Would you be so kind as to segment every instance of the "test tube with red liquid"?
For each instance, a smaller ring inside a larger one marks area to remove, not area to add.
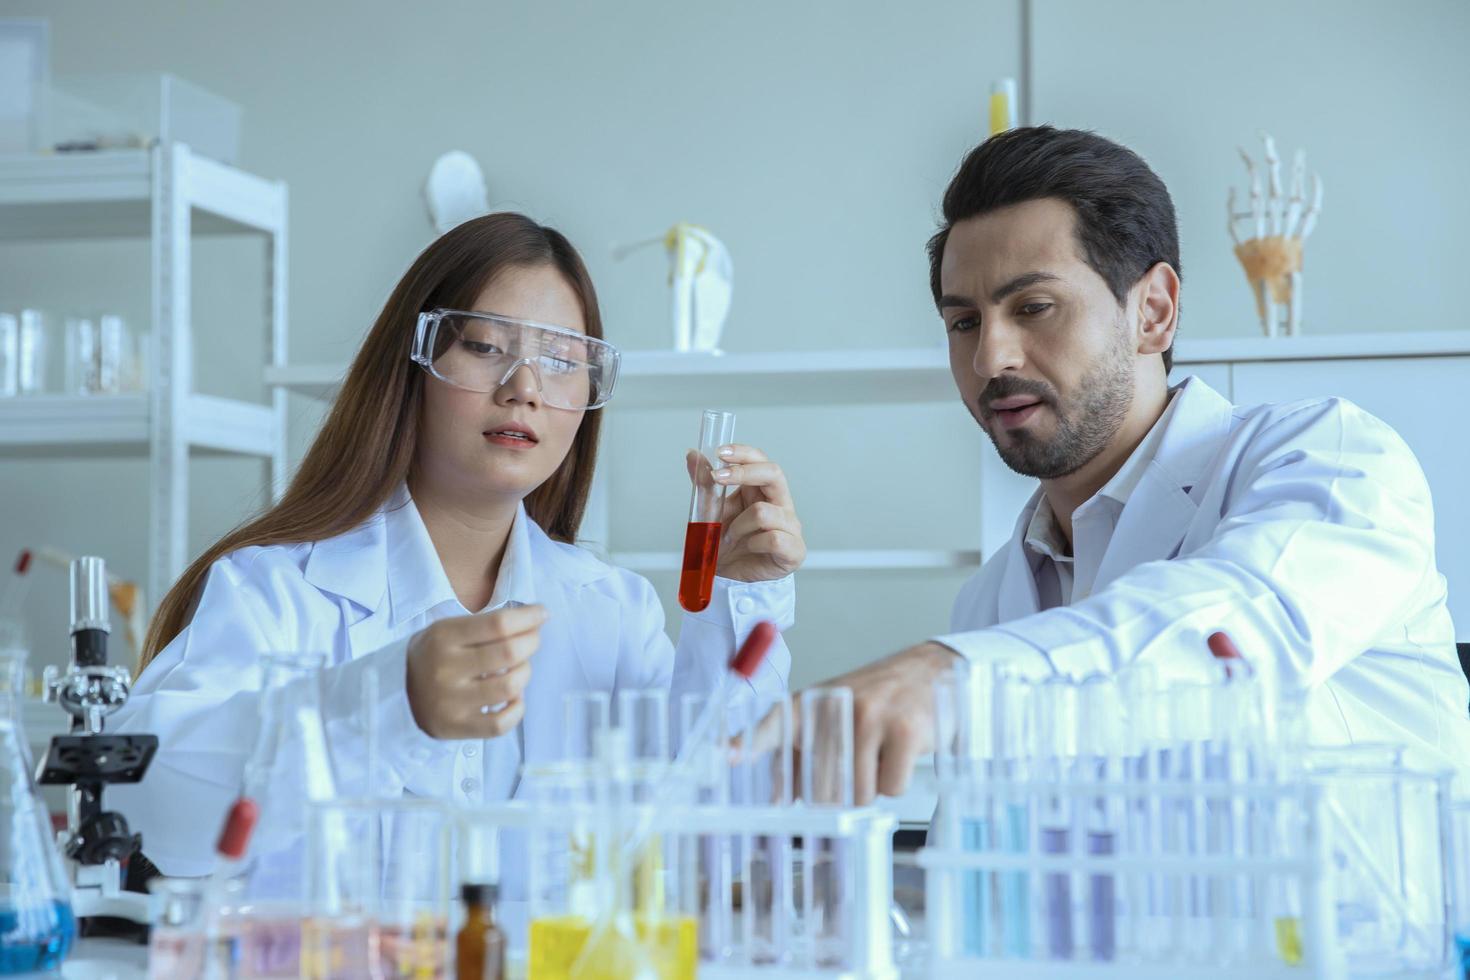
[[[734,440],[735,413],[706,409],[702,417],[698,457],[695,462],[689,521],[687,528],[678,596],[681,607],[689,612],[699,612],[707,607],[711,599],[722,531],[721,520],[726,488],[713,480],[713,472],[724,466],[717,456],[718,449]]]

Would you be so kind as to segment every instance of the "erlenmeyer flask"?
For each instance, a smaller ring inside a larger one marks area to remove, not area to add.
[[[45,806],[35,788],[30,767],[31,752],[19,719],[23,703],[26,653],[0,634],[0,785],[0,887],[0,976],[53,969],[69,954],[77,930],[70,900],[70,891]]]

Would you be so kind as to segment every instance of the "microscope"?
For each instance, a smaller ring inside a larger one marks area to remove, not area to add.
[[[149,734],[104,735],[104,719],[127,701],[131,677],[126,667],[108,666],[107,644],[110,631],[109,603],[104,561],[96,557],[75,558],[70,567],[71,663],[64,671],[50,665],[44,671],[45,701],[59,704],[71,717],[71,734],[54,736],[36,775],[39,785],[70,785],[67,826],[58,839],[74,887],[73,908],[78,919],[106,917],[148,924],[148,901],[146,895],[122,891],[122,868],[125,861],[141,850],[141,834],[132,833],[123,814],[105,810],[102,796],[106,785],[140,782],[158,747],[157,736]]]

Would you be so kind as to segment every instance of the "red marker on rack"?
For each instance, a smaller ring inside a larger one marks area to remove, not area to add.
[[[1208,636],[1207,645],[1214,658],[1222,663],[1227,678],[1232,678],[1237,667],[1245,673],[1249,673],[1250,668],[1241,656],[1238,649],[1228,634],[1223,631],[1216,631]]]
[[[779,634],[775,625],[769,621],[760,621],[753,629],[732,659],[729,666],[732,673],[748,680],[754,676]]]
[[[259,806],[249,797],[241,797],[231,807],[216,844],[216,852],[223,860],[231,862],[238,861],[243,858],[248,848],[249,841],[259,817]]]

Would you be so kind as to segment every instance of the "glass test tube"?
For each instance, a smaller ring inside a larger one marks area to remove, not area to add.
[[[935,681],[935,761],[940,793],[931,829],[933,843],[940,848],[980,853],[991,850],[988,799],[981,798],[976,775],[989,759],[990,732],[988,700],[991,671],[959,661],[948,674]],[[945,888],[952,888],[950,906],[958,916],[958,943],[952,935],[940,938],[937,930],[954,930],[956,923],[931,919],[930,934],[937,950],[957,948],[965,957],[991,956],[993,904],[990,900],[991,874],[971,869],[945,878]],[[978,699],[985,698],[985,707],[976,711]]]
[[[1174,799],[1171,805],[1172,815],[1168,824],[1174,855],[1190,859],[1206,854],[1207,799],[1203,792],[1208,786],[1206,767],[1207,752],[1213,735],[1211,724],[1214,688],[1210,684],[1182,683],[1171,686],[1169,700],[1172,733],[1171,762],[1174,781],[1189,788],[1189,794]],[[1182,953],[1192,961],[1199,962],[1209,958],[1210,936],[1208,893],[1212,877],[1204,874],[1175,874],[1174,878],[1174,926],[1170,932],[1182,946]]]
[[[617,724],[628,734],[630,774],[629,801],[635,809],[631,825],[637,826],[636,808],[650,805],[668,771],[670,754],[668,692],[662,689],[639,689],[620,691],[617,704]],[[670,865],[663,856],[665,839],[654,833],[645,842],[629,868],[632,908],[635,916],[649,922],[662,922],[668,913],[667,902],[669,890],[663,876]]]
[[[687,842],[685,866],[691,873],[688,885],[699,898],[699,944],[702,958],[707,961],[728,962],[736,954],[737,940],[734,930],[734,851],[729,834],[709,832]],[[721,748],[728,740],[727,718],[720,716],[706,736],[705,744],[697,746],[683,745],[680,752],[698,755],[695,782],[695,802],[704,806],[725,807],[731,803],[730,771]],[[691,693],[684,696],[680,708],[681,743],[689,739],[709,700],[707,695]]]
[[[754,842],[752,863],[745,896],[752,906],[753,918],[749,954],[752,962],[760,965],[790,962],[793,943],[792,924],[797,917],[792,837],[784,835],[757,836]],[[750,759],[749,763],[760,801],[775,806],[790,806],[793,802],[794,729],[792,704],[790,698],[782,698],[771,708],[772,722],[776,727],[775,746],[769,754]]]
[[[681,607],[690,612],[704,611],[711,599],[722,531],[723,506],[727,488],[714,482],[713,472],[725,465],[717,455],[718,448],[729,443],[734,439],[735,414],[707,409],[702,416],[699,446],[692,476],[693,484],[678,596]]]
[[[1133,786],[1128,795],[1130,814],[1125,852],[1142,857],[1165,856],[1168,837],[1165,824],[1170,812],[1166,801],[1158,791],[1170,775],[1171,754],[1168,742],[1171,720],[1157,670],[1150,664],[1134,662],[1120,675],[1120,684],[1128,720],[1129,754],[1125,778]],[[1158,962],[1170,955],[1171,940],[1168,906],[1175,877],[1160,871],[1130,873],[1128,881],[1129,911],[1125,947],[1146,962]]]
[[[1451,824],[1450,859],[1452,894],[1452,921],[1457,960],[1456,980],[1470,980],[1470,800],[1457,800],[1451,806]]]
[[[1034,684],[1024,678],[1002,674],[996,681],[994,708],[996,762],[994,768],[1000,788],[995,795],[996,817],[996,845],[1002,853],[1027,856],[1034,851],[1032,833],[1033,821],[1031,793],[1021,785],[1031,778],[1035,753]],[[1030,959],[1031,955],[1031,877],[1026,871],[1008,871],[1001,874],[997,897],[997,918],[1000,924],[1000,954],[1010,958]]]
[[[16,353],[17,363],[17,394],[22,395],[40,394],[47,390],[50,364],[50,341],[45,314],[36,309],[25,309],[19,315]]]
[[[1104,675],[1094,675],[1083,682],[1079,691],[1079,730],[1083,742],[1078,749],[1086,755],[1080,761],[1081,779],[1116,785],[1122,781],[1127,744],[1121,695],[1116,681]],[[1086,947],[1092,961],[1106,962],[1116,959],[1119,908],[1117,875],[1095,871],[1088,876],[1085,903]],[[1124,799],[1112,788],[1083,801],[1082,827],[1086,838],[1086,853],[1089,857],[1110,858],[1118,854],[1120,832],[1124,822]]]
[[[1055,676],[1038,686],[1038,740],[1042,779],[1062,788],[1064,792],[1042,795],[1038,817],[1041,854],[1051,856],[1071,856],[1076,840],[1073,799],[1064,789],[1076,779],[1078,696],[1077,687],[1065,676]],[[1043,877],[1043,905],[1047,952],[1052,959],[1070,961],[1075,951],[1073,907],[1074,883],[1070,871],[1047,871]]]
[[[809,807],[851,807],[854,799],[854,731],[852,689],[843,687],[819,688],[802,691],[800,720],[802,797]],[[843,842],[825,837],[804,838],[803,889],[804,940],[808,943],[814,965],[821,968],[844,968],[852,946],[849,865]]]
[[[19,319],[12,314],[0,313],[0,397],[13,397],[19,393]]]

